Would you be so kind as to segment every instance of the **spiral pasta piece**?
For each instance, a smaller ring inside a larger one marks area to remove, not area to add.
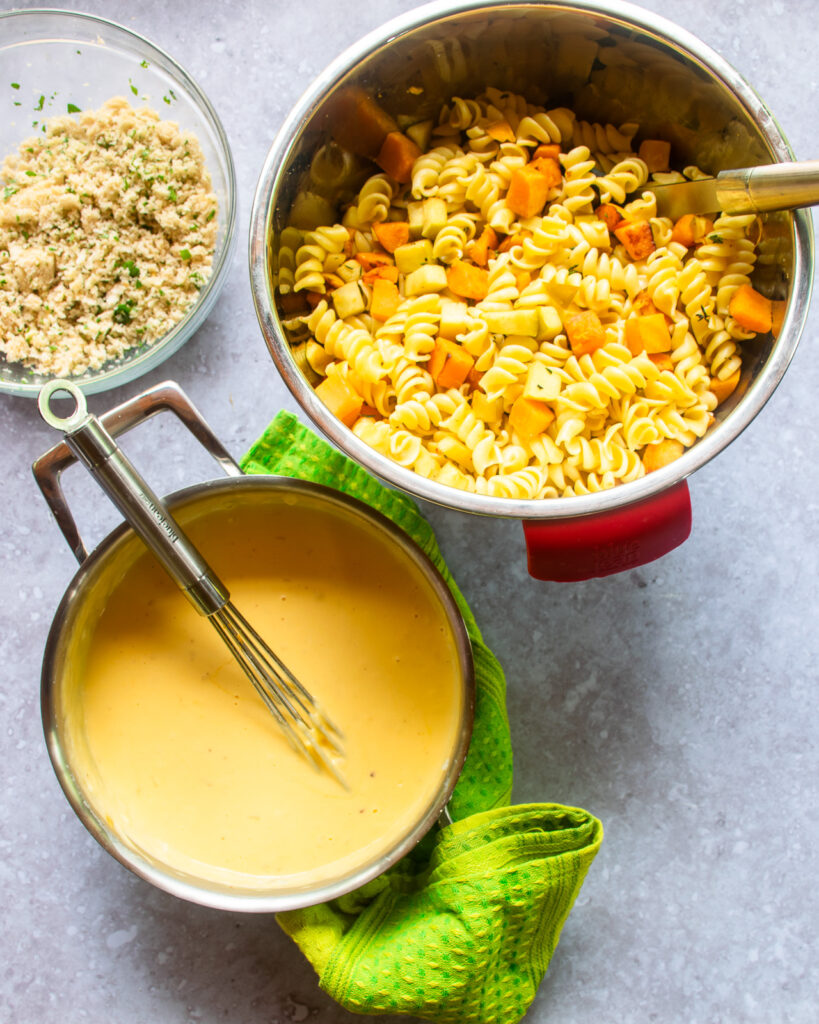
[[[639,125],[581,121],[567,108],[544,109],[511,92],[489,87],[475,98],[456,94],[423,129],[433,141],[414,163],[406,186],[379,170],[368,176],[338,223],[307,230],[287,226],[280,234],[274,269],[279,307],[297,366],[330,405],[347,391],[364,404],[352,430],[366,443],[396,463],[443,485],[494,497],[537,499],[593,494],[641,478],[646,448],[670,439],[688,448],[714,423],[714,410],[735,385],[742,362],[742,341],[755,335],[730,314],[736,289],[751,283],[758,261],[756,217],[722,214],[706,236],[687,248],[685,229],[658,215],[646,162],[632,149]],[[304,175],[308,191],[344,187],[353,166],[348,155],[331,142],[317,152]],[[443,80],[455,80],[466,68],[464,45],[449,41],[429,44]],[[551,188],[552,165],[532,163],[539,145],[558,158],[562,182]],[[698,167],[652,174],[655,183],[703,177]],[[540,173],[536,202],[528,190]],[[610,71],[605,61],[596,89]]]

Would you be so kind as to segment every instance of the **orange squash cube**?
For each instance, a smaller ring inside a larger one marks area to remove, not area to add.
[[[568,314],[564,316],[563,323],[573,354],[577,356],[593,352],[605,344],[605,333],[600,320],[596,313],[590,310],[574,314]]]
[[[679,458],[684,452],[684,446],[680,441],[672,439],[667,439],[648,445],[643,449],[642,460],[646,473],[655,471]]]
[[[429,372],[439,387],[445,389],[460,387],[466,380],[474,364],[474,360],[468,352],[455,342],[442,337],[438,337],[433,348],[427,367]]]
[[[531,438],[543,432],[555,418],[555,414],[551,407],[544,402],[521,395],[513,403],[509,416],[509,422],[513,429],[524,438]]]
[[[625,329],[626,341],[631,353],[635,356],[644,351],[649,354],[670,352],[672,345],[671,336],[665,316],[659,312],[653,314],[633,317],[626,321]]]
[[[726,379],[722,380],[717,377],[712,377],[710,387],[711,392],[716,396],[718,405],[723,402],[735,391],[740,379],[740,370],[739,368]]]
[[[772,301],[754,289],[748,284],[743,284],[734,292],[729,304],[729,313],[743,329],[759,333],[766,333],[772,329],[773,319]]]

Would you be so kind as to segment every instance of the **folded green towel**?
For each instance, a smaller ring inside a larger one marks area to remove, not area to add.
[[[464,618],[473,647],[476,681],[475,719],[469,752],[448,808],[454,824],[434,829],[409,856],[359,890],[326,904],[280,914],[277,920],[315,966],[321,987],[347,1009],[358,1013],[412,1015],[443,1024],[513,1024],[526,1013],[554,951],[561,929],[602,839],[601,822],[583,810],[552,804],[506,806],[511,798],[512,760],[503,671],[483,642],[478,628],[441,555],[431,528],[409,496],[389,489],[299,423],[293,415],[281,412],[242,460],[243,471],[297,477],[333,487],[372,506],[402,527],[432,560],[448,584]]]

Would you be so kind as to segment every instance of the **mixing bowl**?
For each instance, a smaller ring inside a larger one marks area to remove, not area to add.
[[[200,88],[170,56],[138,34],[101,17],[65,11],[32,9],[0,13],[0,60],[5,76],[0,98],[0,158],[17,151],[19,144],[42,128],[42,120],[77,110],[96,110],[113,97],[126,97],[134,107],[148,106],[198,138],[218,203],[218,224],[216,245],[210,275],[183,317],[159,339],[128,351],[123,357],[72,378],[87,395],[125,384],[154,368],[178,350],[203,323],[213,306],[228,274],[236,217],[235,173],[229,143],[216,111]],[[36,398],[48,377],[0,358],[0,392]]]
[[[670,140],[678,166],[695,164],[708,173],[794,158],[783,134],[755,91],[723,58],[686,31],[660,17],[626,3],[561,2],[483,3],[456,0],[421,7],[371,33],[344,53],[319,76],[296,105],[271,146],[260,176],[252,210],[249,249],[251,284],[260,325],[279,373],[308,416],[339,448],[380,477],[420,498],[466,512],[523,519],[531,574],[540,579],[573,580],[610,574],[650,561],[682,542],[690,532],[691,514],[687,477],[726,447],[751,422],[774,391],[794,353],[806,317],[813,276],[813,233],[807,212],[767,215],[753,284],[772,298],[784,301],[784,320],[775,338],[769,334],[744,343],[742,377],[733,395],[718,407],[710,430],[676,461],[637,480],[588,495],[524,501],[469,493],[424,478],[393,462],[361,441],[324,406],[295,362],[282,325],[284,314],[274,289],[279,242],[315,151],[331,138],[338,98],[349,88],[365,92],[400,123],[433,117],[452,96],[472,97],[490,85],[522,95],[535,104],[570,107],[584,121],[617,125],[638,121],[643,136]]]

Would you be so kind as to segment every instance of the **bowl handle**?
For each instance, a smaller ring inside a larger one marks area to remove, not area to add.
[[[529,574],[536,579],[560,582],[578,581],[610,575],[645,564],[666,554],[685,540],[691,531],[691,506],[687,481],[681,481],[658,494],[618,509],[575,518],[556,520],[523,520],[523,527],[527,548]]]

